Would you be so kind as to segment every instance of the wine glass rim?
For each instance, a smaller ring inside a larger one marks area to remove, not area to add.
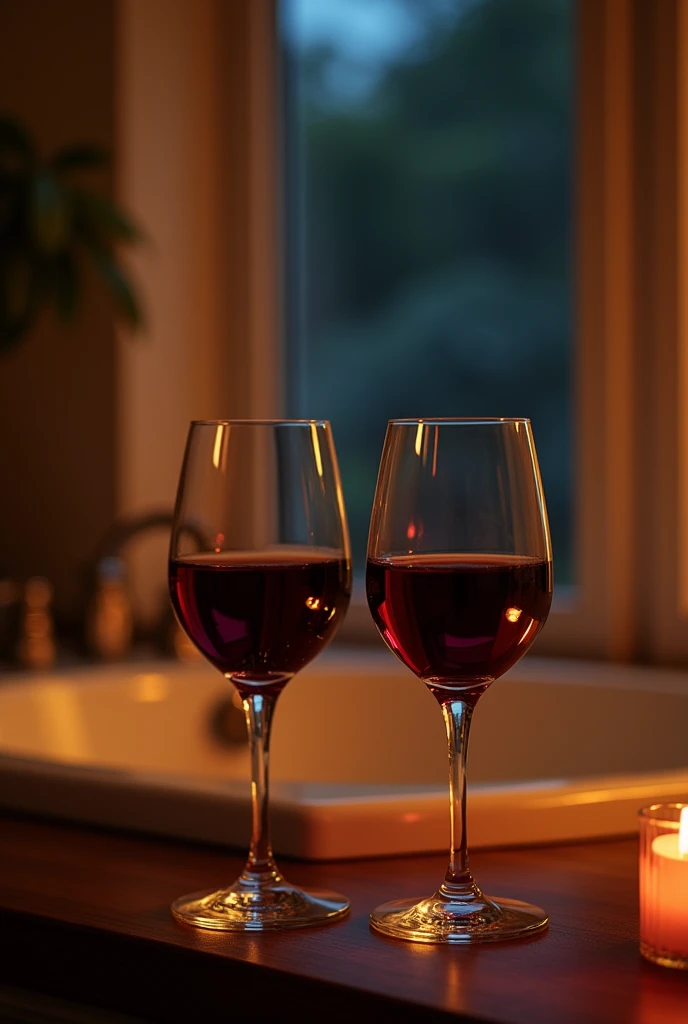
[[[419,417],[415,418],[396,418],[388,420],[388,425],[393,426],[426,424],[431,425],[453,424],[464,425],[497,424],[530,424],[530,417]]]
[[[235,426],[244,425],[267,426],[330,426],[330,421],[323,419],[270,418],[218,418],[216,419],[194,419],[190,421],[190,426]]]

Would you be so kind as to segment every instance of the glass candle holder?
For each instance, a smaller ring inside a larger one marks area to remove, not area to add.
[[[640,919],[640,953],[649,961],[666,967],[688,969],[688,803],[659,803],[639,810],[639,897]]]

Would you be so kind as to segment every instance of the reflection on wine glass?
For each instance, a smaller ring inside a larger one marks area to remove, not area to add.
[[[252,830],[247,862],[239,878],[227,888],[180,897],[171,907],[176,920],[215,930],[248,931],[291,928],[335,920],[349,911],[349,900],[334,892],[305,892],[287,883],[276,865],[271,846],[268,818],[268,760],[271,723],[277,700],[285,685],[331,641],[347,610],[351,588],[351,563],[348,532],[331,425],[325,421],[222,421],[191,423],[179,483],[170,550],[169,579],[171,598],[179,623],[204,657],[229,679],[240,695],[247,720],[251,758]]]
[[[466,830],[466,755],[471,714],[482,692],[526,653],[548,616],[552,593],[552,554],[545,502],[530,421],[522,419],[419,419],[388,422],[371,518],[366,576],[367,600],[377,628],[390,649],[423,681],[442,707],[449,749],[450,845],[448,869],[440,888],[428,898],[396,900],[376,908],[370,918],[373,928],[384,934],[416,942],[470,943],[511,938],[546,927],[549,919],[541,909],[512,899],[489,897],[482,892],[469,870]]]

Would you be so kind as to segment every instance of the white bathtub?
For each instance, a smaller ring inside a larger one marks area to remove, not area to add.
[[[240,717],[237,743],[223,743],[218,737],[219,710],[232,696],[232,688],[206,663],[151,662],[36,674],[6,674],[0,678],[0,803],[7,807],[106,825],[246,847],[249,833],[249,762]],[[474,715],[469,752],[468,834],[470,847],[525,844],[636,833],[638,808],[656,800],[688,799],[688,683],[686,673],[574,662],[567,665],[533,657],[527,658],[483,695]],[[318,860],[446,850],[448,842],[447,752],[441,710],[424,686],[386,651],[364,656],[346,656],[328,651],[291,682],[280,699],[274,719],[271,760],[271,824],[277,854]]]

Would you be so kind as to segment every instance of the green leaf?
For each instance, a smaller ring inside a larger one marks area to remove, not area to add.
[[[27,132],[17,120],[8,116],[0,116],[0,155],[11,153],[22,157],[27,161],[34,161],[34,148]]]
[[[134,287],[130,282],[123,267],[111,253],[96,249],[91,249],[94,262],[110,291],[119,315],[130,328],[135,331],[140,330],[144,325],[144,318],[142,306]]]
[[[2,255],[26,236],[27,185],[25,177],[11,176],[0,171],[0,260]]]
[[[64,250],[56,255],[50,262],[50,273],[49,286],[53,295],[57,314],[63,322],[73,321],[76,317],[80,303],[81,293],[80,282],[75,255],[71,250]]]
[[[65,247],[70,240],[71,220],[68,198],[59,181],[46,170],[33,175],[30,187],[30,215],[32,236],[38,249],[47,254],[53,253]]]
[[[37,296],[38,292],[35,271],[29,253],[15,249],[0,255],[0,349],[6,350],[16,345],[32,326],[38,310]]]
[[[97,240],[101,245],[120,242],[132,243],[142,241],[143,237],[142,233],[132,219],[111,200],[107,197],[96,193],[74,188],[71,192],[71,196],[76,233],[84,237],[88,236]]]
[[[35,274],[29,252],[16,250],[5,254],[0,265],[0,307],[3,319],[9,322],[20,321],[27,316],[33,301],[35,289]]]
[[[110,154],[103,148],[95,145],[85,144],[75,144],[63,148],[54,155],[50,162],[51,166],[57,174],[61,174],[76,170],[87,170],[107,166],[110,161]]]
[[[32,315],[19,321],[5,321],[0,310],[0,351],[6,352],[18,346],[19,343],[31,329],[35,318],[35,314]]]

